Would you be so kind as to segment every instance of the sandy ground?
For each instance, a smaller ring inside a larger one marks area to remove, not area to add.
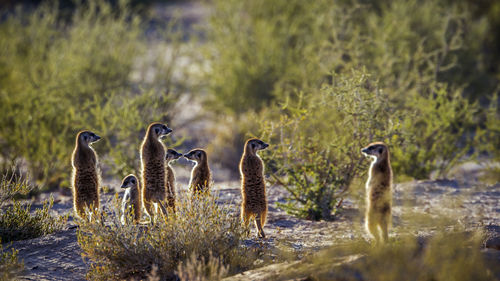
[[[434,222],[438,221],[441,227],[460,225],[469,230],[482,229],[487,230],[489,238],[485,242],[485,247],[495,252],[500,252],[500,183],[491,185],[451,180],[438,180],[436,181],[416,181],[396,184],[394,188],[393,229],[390,237],[396,237],[401,234],[408,232],[418,235],[430,235],[437,230]],[[315,222],[296,218],[277,208],[276,202],[284,202],[288,192],[283,188],[278,186],[268,186],[269,209],[268,222],[264,229],[268,237],[264,241],[254,238],[256,232],[252,228],[252,236],[244,244],[271,248],[285,244],[295,251],[295,255],[299,258],[318,251],[338,241],[357,238],[361,235],[366,238],[362,228],[362,218],[364,202],[362,186],[352,190],[343,202],[343,208],[333,221],[323,221]],[[71,218],[64,230],[54,234],[34,239],[13,242],[11,246],[19,250],[19,257],[25,262],[25,271],[20,280],[84,280],[87,266],[82,258],[76,235],[77,228]],[[218,193],[220,202],[229,206],[238,212],[240,199],[239,182],[235,180],[218,182],[217,176],[214,191]],[[66,195],[53,194],[56,199],[53,211],[59,214],[71,213],[71,197]],[[189,175],[189,166],[182,163],[175,166],[178,179],[179,193],[185,192]],[[113,191],[101,197],[102,205],[109,204],[114,189],[118,187],[118,180],[105,182]],[[249,275],[241,274],[233,278],[245,280]],[[412,217],[411,223],[407,217]]]

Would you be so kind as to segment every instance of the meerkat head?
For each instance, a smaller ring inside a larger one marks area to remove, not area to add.
[[[90,131],[81,131],[77,136],[77,140],[81,143],[88,145],[89,145],[92,143],[96,142],[101,139],[101,137]]]
[[[270,145],[258,139],[254,138],[255,139],[250,139],[246,142],[245,151],[249,151],[253,153],[255,153],[259,150],[265,149]]]
[[[163,124],[155,122],[150,125],[148,131],[152,133],[154,138],[160,138],[167,135],[172,132],[172,129]]]
[[[136,175],[130,174],[123,179],[121,187],[122,188],[136,187],[136,186],[138,182]]]
[[[183,156],[189,160],[194,161],[198,163],[203,161],[207,159],[207,155],[205,151],[201,149],[193,149]]]
[[[166,153],[166,161],[169,162],[173,160],[177,160],[178,159],[182,156],[184,156],[180,153],[179,153],[173,149],[168,149]]]
[[[374,160],[372,161],[377,161],[384,158],[387,158],[388,153],[388,149],[387,145],[381,142],[376,142],[370,144],[361,150],[361,151],[365,156],[370,157]]]

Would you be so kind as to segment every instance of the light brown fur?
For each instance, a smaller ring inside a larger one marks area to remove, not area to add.
[[[126,190],[122,202],[122,214],[123,212],[122,221],[123,225],[126,221],[128,210],[132,207],[134,216],[134,222],[137,223],[140,221],[142,211],[141,192],[140,194],[139,182],[136,176],[132,174],[130,174],[123,179],[122,183],[121,188],[126,188]]]
[[[208,163],[208,159],[207,155],[205,151],[201,149],[194,149],[183,156],[188,159],[196,162],[196,164],[193,168],[191,173],[191,177],[190,181],[189,186],[193,194],[204,193],[209,192],[210,187],[211,183],[211,174]]]
[[[365,226],[367,231],[377,242],[384,241],[388,241],[388,229],[391,223],[392,193],[392,171],[390,163],[390,155],[387,145],[381,142],[376,142],[370,144],[362,150],[363,154],[372,157],[372,161],[369,172],[369,176],[366,185],[366,201],[367,205],[365,217]]]
[[[267,205],[266,190],[264,175],[264,165],[262,160],[257,154],[258,149],[265,149],[268,145],[257,139],[251,139],[246,142],[244,149],[244,152],[241,159],[239,167],[241,176],[241,192],[242,196],[241,217],[247,228],[251,218],[254,218],[256,227],[258,231],[258,236],[264,238],[265,236],[263,229],[266,222],[268,207]]]
[[[145,136],[140,149],[141,154],[142,182],[142,188],[143,202],[146,213],[154,220],[155,213],[153,204],[157,204],[163,214],[166,215],[165,201],[166,193],[165,159],[166,153],[165,145],[159,140],[160,137],[166,135],[172,131],[165,125],[156,122],[149,125],[148,129]]]
[[[97,155],[89,144],[101,138],[89,131],[82,131],[77,134],[75,148],[72,155],[72,165],[73,169],[72,176],[74,207],[75,216],[82,218],[86,218],[85,207],[92,211],[96,209],[99,210],[99,195],[100,179],[99,170],[97,165],[98,161]]]
[[[168,149],[166,155],[166,161],[167,193],[167,206],[172,209],[175,214],[176,187],[176,184],[175,173],[173,169],[170,165],[170,162],[177,159],[181,157],[183,155],[172,149]]]

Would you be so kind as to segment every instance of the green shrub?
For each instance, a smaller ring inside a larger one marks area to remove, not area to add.
[[[267,1],[263,0],[249,1],[229,0],[231,1],[214,1],[214,12],[210,18],[210,24],[207,29],[207,59],[211,63],[207,73],[208,89],[211,94],[212,102],[208,104],[224,112],[241,113],[251,110],[257,111],[269,104],[276,98],[285,96],[289,89],[306,87],[310,84],[317,84],[323,73],[317,67],[319,57],[314,54],[319,51],[320,45],[327,35],[324,17],[316,16],[328,11],[331,4],[327,1],[320,1],[306,2],[298,0],[288,1]]]
[[[53,205],[53,198],[44,202],[43,207],[32,212],[30,203],[24,205],[20,202],[14,199],[15,194],[26,194],[33,189],[24,178],[13,175],[11,176],[4,174],[1,180],[0,187],[0,239],[5,242],[34,238],[52,233],[62,229],[66,222],[68,216],[51,216],[50,212]]]
[[[498,149],[500,146],[500,138],[498,137],[500,134],[500,116],[499,97],[498,92],[491,97],[489,105],[486,109],[485,116],[484,129],[479,132],[478,138],[479,142],[478,145],[481,151],[487,153],[492,156],[495,161],[500,161],[500,149]]]
[[[333,3],[329,1],[315,1],[309,4],[298,1],[233,1],[215,1],[215,7],[208,28],[209,89],[217,105],[237,113],[245,112],[250,109],[258,110],[276,99],[282,99],[288,95],[290,90],[307,90],[308,86],[318,87],[332,68],[337,72],[349,72],[353,68],[366,67],[368,72],[376,76],[392,100],[404,101],[407,95],[432,93],[435,82],[447,83],[452,91],[466,88],[465,92],[474,97],[487,96],[495,89],[499,82],[491,68],[488,53],[480,48],[490,40],[488,32],[495,21],[484,16],[472,15],[470,2],[444,2],[435,0],[395,2],[379,1],[341,1]]]
[[[470,133],[475,131],[475,116],[479,109],[476,103],[471,103],[461,95],[459,91],[451,92],[442,86],[437,88],[429,95],[418,95],[408,99],[408,109],[401,112],[405,116],[401,129],[404,141],[400,146],[394,146],[391,151],[393,157],[392,166],[396,175],[407,175],[417,179],[425,179],[430,177],[433,172],[437,178],[445,176],[449,169],[458,163],[470,150],[474,140]]]
[[[102,159],[113,165],[112,172],[122,175],[125,169],[129,172],[134,165],[141,135],[151,121],[169,121],[168,113],[176,98],[175,84],[169,71],[175,63],[176,55],[165,59],[161,48],[148,52],[147,40],[144,34],[145,26],[139,17],[131,12],[126,1],[120,1],[120,5],[112,6],[105,1],[92,1],[87,4],[77,4],[75,10],[65,18],[60,15],[57,4],[44,3],[31,12],[18,9],[0,23],[0,37],[9,39],[0,41],[0,63],[1,67],[0,84],[0,131],[1,163],[5,169],[13,163],[24,162],[34,180],[41,185],[52,187],[61,183],[69,187],[69,157],[74,146],[76,133],[83,129],[90,129],[103,136],[103,142],[95,146],[101,156],[113,148],[113,152]],[[179,55],[178,35],[170,24],[166,29],[165,37],[172,40],[171,48],[172,54]],[[154,61],[146,67],[143,63]]]
[[[19,262],[17,255],[18,251],[14,249],[10,252],[4,251],[1,239],[0,242],[0,280],[11,280],[15,278],[24,268],[23,262]]]
[[[118,202],[115,202],[114,213],[105,216],[108,226],[98,223],[80,222],[80,227],[77,236],[85,258],[89,260],[90,268],[86,278],[93,280],[119,280],[133,278],[144,278],[156,267],[156,275],[163,280],[169,280],[175,277],[175,269],[187,274],[182,268],[189,268],[193,261],[192,255],[196,255],[195,259],[211,263],[214,257],[220,261],[220,266],[228,269],[228,273],[234,273],[249,267],[253,261],[251,252],[242,247],[241,242],[244,232],[238,217],[228,208],[218,205],[213,196],[201,196],[193,200],[186,198],[180,198],[176,205],[176,214],[167,217],[154,225],[121,225]],[[185,264],[179,269],[181,263]]]
[[[355,72],[349,76],[335,76],[331,85],[325,85],[317,93],[307,94],[299,93],[298,103],[285,104],[282,108],[282,113],[277,122],[272,121],[265,123],[263,138],[273,144],[268,154],[264,153],[263,157],[268,171],[270,170],[277,182],[282,184],[290,193],[287,203],[278,205],[288,212],[297,216],[315,220],[328,219],[336,212],[339,203],[352,181],[362,172],[366,170],[360,149],[373,141],[384,141],[392,145],[396,144],[398,139],[399,119],[395,117],[394,110],[387,101],[387,96],[363,73]]]

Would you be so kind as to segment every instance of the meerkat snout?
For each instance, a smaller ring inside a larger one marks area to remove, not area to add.
[[[198,162],[202,160],[204,156],[203,156],[204,154],[202,150],[196,149],[191,151],[186,154],[183,155],[183,157],[189,160],[196,162]]]
[[[157,138],[160,138],[166,136],[172,132],[173,130],[165,125],[161,124],[156,124],[153,129],[155,134],[156,134]]]
[[[89,131],[82,133],[81,136],[86,144],[91,144],[100,140],[101,138],[101,137],[94,133]]]
[[[248,143],[249,147],[254,153],[260,150],[266,149],[266,148],[270,145],[260,140],[256,139],[254,139]]]
[[[362,149],[361,151],[363,154],[364,155],[371,158],[376,161],[382,158],[383,158],[383,156],[387,154],[387,150],[385,145],[377,143],[376,144],[370,145]]]
[[[173,160],[176,160],[183,156],[183,154],[179,153],[173,149],[168,149],[166,155],[166,160],[169,162]]]
[[[136,187],[137,181],[135,176],[131,175],[127,177],[123,180],[123,182],[120,188],[125,189],[131,187]]]

